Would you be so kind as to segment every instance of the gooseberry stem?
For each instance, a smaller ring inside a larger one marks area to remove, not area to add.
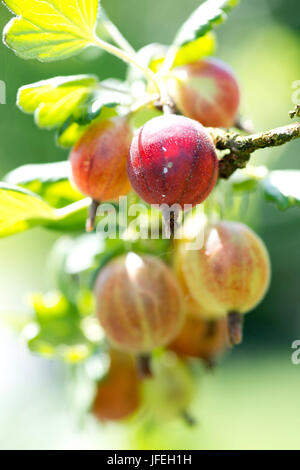
[[[114,42],[118,46],[124,51],[125,51],[130,54],[136,54],[135,50],[123,35],[117,27],[110,19],[104,10],[102,8],[102,21],[104,25],[105,28]]]
[[[178,48],[174,45],[172,45],[168,50],[164,61],[159,73],[159,75],[163,76],[169,72],[173,65],[175,60]]]
[[[100,204],[98,201],[94,200],[93,199],[89,209],[88,217],[86,223],[86,231],[88,232],[92,232],[94,228],[97,212],[97,210]]]
[[[228,327],[229,341],[232,346],[240,344],[242,340],[243,316],[238,312],[236,311],[231,311],[233,312],[229,312],[227,317],[228,321]]]
[[[179,214],[177,210],[168,211],[170,209],[162,207],[162,215],[164,222],[164,235],[168,240],[168,238],[173,239],[175,235],[175,232],[178,227],[178,220]]]
[[[145,354],[146,355],[142,355],[138,356],[137,361],[137,366],[139,375],[141,379],[149,378],[152,377],[151,363],[150,359],[151,359],[149,355]]]
[[[181,414],[182,419],[183,419],[188,426],[192,427],[196,425],[197,424],[195,419],[188,411],[184,410]]]
[[[160,93],[160,86],[157,79],[155,74],[147,67],[145,67],[139,63],[135,53],[130,53],[115,46],[97,37],[95,37],[94,45],[117,57],[126,63],[135,67],[139,69],[154,86],[156,90]]]
[[[135,102],[131,108],[131,112],[133,113],[147,106],[159,101],[160,97],[160,95],[158,94],[153,94],[149,95],[150,94],[146,95],[142,98]]]

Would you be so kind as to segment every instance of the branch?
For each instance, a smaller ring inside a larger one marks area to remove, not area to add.
[[[296,117],[294,116],[300,117],[300,104],[297,104],[294,109],[294,110],[289,112],[290,117],[292,118]]]
[[[219,163],[219,177],[221,178],[228,179],[237,169],[245,167],[251,156],[251,154],[257,150],[269,147],[274,147],[282,145],[290,141],[300,137],[300,122],[290,125],[251,135],[247,135],[243,136],[236,133],[216,128],[208,128],[217,149],[222,150],[227,150],[230,152],[222,158]]]

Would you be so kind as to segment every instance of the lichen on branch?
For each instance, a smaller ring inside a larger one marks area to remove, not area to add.
[[[208,128],[217,149],[222,151],[226,150],[229,152],[219,161],[219,177],[221,178],[228,179],[237,169],[244,168],[249,160],[253,152],[260,149],[274,147],[282,145],[290,141],[300,137],[300,122],[297,123],[277,128],[267,131],[250,135],[241,135],[237,133],[217,128]]]

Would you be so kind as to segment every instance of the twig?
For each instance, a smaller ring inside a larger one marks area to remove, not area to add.
[[[297,116],[298,117],[300,117],[300,104],[297,104],[294,109],[295,110],[290,111],[289,114],[291,118],[293,118]]]
[[[228,179],[237,169],[245,167],[250,158],[252,153],[260,149],[279,146],[300,137],[300,122],[297,123],[281,127],[268,131],[255,134],[242,136],[236,133],[216,128],[208,128],[217,149],[222,150],[227,150],[230,152],[222,158],[219,163],[219,177],[221,178]]]

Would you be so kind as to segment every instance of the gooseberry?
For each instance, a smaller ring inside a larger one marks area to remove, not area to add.
[[[126,170],[126,160],[132,137],[132,133],[127,121],[123,118],[118,117],[113,119],[100,121],[92,125],[79,140],[72,150],[70,155],[70,159],[73,181],[79,190],[84,194],[99,202],[104,201],[115,200],[120,196],[125,195],[130,191],[130,185]]]
[[[183,66],[174,69],[167,80],[168,92],[173,99],[177,107],[185,116],[198,121],[205,126],[210,127],[229,127],[234,125],[236,119],[239,106],[240,96],[239,87],[236,79],[229,66],[220,60],[212,59],[208,59]]]
[[[140,383],[135,363],[133,357],[125,353],[111,349],[109,353],[110,361],[109,369],[107,375],[98,383],[96,393],[92,407],[93,414],[101,421],[105,421],[110,420],[114,421],[123,419],[133,414],[139,407],[141,399],[141,394]]]
[[[141,198],[149,204],[168,205],[179,204],[183,209],[185,204],[193,206],[205,200],[215,186],[218,173],[218,161],[213,143],[208,133],[200,123],[182,116],[172,114],[157,117],[147,122],[135,135],[132,142],[128,158],[128,173],[130,181],[134,189]]]
[[[215,363],[216,358],[223,353],[228,345],[227,323],[225,318],[222,318],[214,320],[206,320],[198,314],[197,315],[193,314],[188,310],[183,327],[178,335],[168,348],[169,349],[175,352],[180,356],[187,357],[192,357],[202,359],[211,368]]]
[[[98,317],[108,339],[115,348],[142,356],[161,346],[165,346],[176,337],[182,325],[184,316],[184,308],[183,297],[180,285],[170,268],[159,259],[152,256],[139,256],[134,253],[130,253],[125,256],[118,257],[109,262],[100,272],[96,281],[95,290]]]
[[[241,327],[242,315],[248,312],[258,305],[263,298],[268,288],[270,280],[270,262],[267,250],[261,239],[249,228],[241,223],[223,221],[214,225],[208,226],[205,231],[204,245],[201,249],[191,250],[186,250],[186,242],[178,240],[176,252],[176,264],[181,272],[190,294],[200,307],[207,318],[220,318],[228,315],[230,340],[233,343],[239,343],[241,339]]]

